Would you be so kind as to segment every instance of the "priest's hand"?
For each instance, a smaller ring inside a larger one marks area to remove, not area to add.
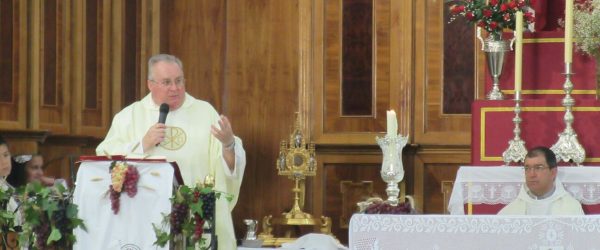
[[[235,145],[235,139],[233,131],[230,123],[228,119],[223,114],[219,117],[222,118],[218,121],[219,127],[211,124],[211,133],[222,143],[223,149],[223,157],[228,166],[231,171],[234,171],[235,167],[235,153],[234,149]]]
[[[146,152],[156,146],[163,141],[164,141],[166,132],[166,125],[161,123],[158,123],[149,128],[142,140],[143,148],[144,152]]]
[[[222,144],[224,148],[229,148],[233,149],[234,137],[234,133],[233,133],[231,125],[228,119],[223,115],[220,116],[221,119],[218,121],[219,127],[215,126],[216,125],[211,125],[211,132]]]

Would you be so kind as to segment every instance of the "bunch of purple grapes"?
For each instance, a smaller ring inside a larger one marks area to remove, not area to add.
[[[215,203],[216,199],[214,191],[209,193],[206,193],[201,195],[203,216],[205,220],[207,220],[212,221],[214,217],[215,207]]]
[[[189,214],[189,208],[187,204],[181,203],[174,203],[172,209],[170,217],[171,232],[175,234],[180,234],[182,231],[182,229],[184,221],[188,218]]]
[[[58,210],[53,212],[52,216],[52,220],[55,226],[60,231],[62,235],[65,235],[71,231],[70,222],[69,218],[67,216],[67,206],[69,205],[68,201],[64,200],[60,200],[59,202],[58,200]]]
[[[42,216],[40,216],[40,222],[37,226],[33,227],[33,231],[35,235],[36,239],[35,242],[37,249],[47,249],[48,247],[46,243],[51,232],[51,226],[48,220],[46,213],[42,213]]]
[[[110,185],[109,188],[111,204],[111,208],[114,214],[118,214],[120,207],[120,192],[116,192],[112,187],[112,185]]]
[[[401,203],[395,206],[389,204],[385,202],[380,202],[369,205],[365,211],[366,214],[414,214],[415,212],[412,208],[410,204],[411,203],[405,202],[407,203]]]
[[[68,200],[58,200],[58,209],[52,213],[52,224],[58,229],[62,236],[61,239],[56,242],[55,245],[60,246],[66,246],[68,240],[66,236],[72,234],[73,228],[67,215],[67,209],[70,204]]]
[[[136,167],[130,166],[128,166],[125,176],[125,181],[124,179],[123,187],[124,191],[126,191],[128,196],[130,197],[134,197],[137,193],[138,189],[137,188],[137,184],[139,180],[139,173]]]

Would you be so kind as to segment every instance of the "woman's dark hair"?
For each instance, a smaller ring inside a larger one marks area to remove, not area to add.
[[[6,140],[0,135],[0,145],[7,145],[8,147],[8,144]]]
[[[26,168],[25,163],[21,163],[17,162],[14,158],[11,158],[12,169],[10,173],[6,178],[6,181],[11,185],[16,188],[18,187],[25,186],[27,183],[27,172]]]

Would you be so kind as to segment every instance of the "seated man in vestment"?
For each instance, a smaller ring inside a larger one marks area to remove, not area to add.
[[[566,191],[561,183],[557,178],[557,161],[554,152],[545,147],[536,147],[528,152],[524,161],[525,183],[521,188],[517,198],[502,209],[498,214],[503,215],[584,215],[581,204]]]

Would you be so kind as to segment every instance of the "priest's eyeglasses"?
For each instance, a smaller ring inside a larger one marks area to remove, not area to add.
[[[150,80],[150,81],[161,84],[162,86],[167,87],[167,88],[172,86],[173,84],[177,87],[180,87],[184,85],[185,83],[185,78],[184,78],[180,77],[182,78],[177,78],[173,80],[171,79],[165,79],[161,81],[157,81],[153,79]]]
[[[523,167],[524,171],[527,172],[533,171],[533,172],[537,173],[543,171],[543,170],[548,168],[550,167],[539,165],[538,166],[530,167],[526,167],[528,166]]]

